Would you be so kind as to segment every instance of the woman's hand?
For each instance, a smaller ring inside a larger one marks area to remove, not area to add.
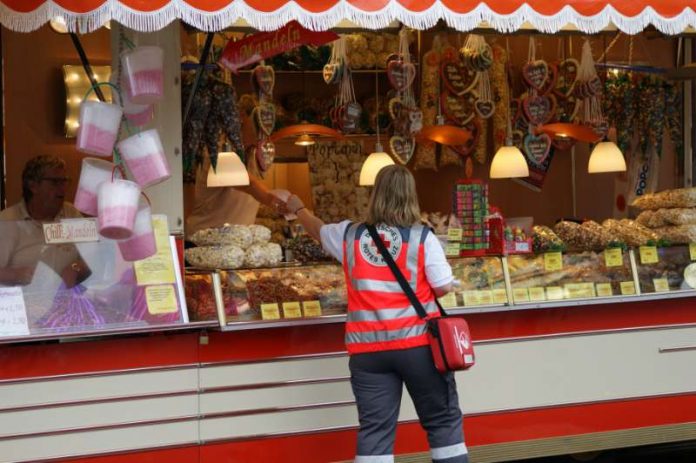
[[[288,199],[287,203],[287,207],[288,211],[295,214],[300,210],[305,208],[304,204],[303,203],[300,198],[296,195],[292,194]]]

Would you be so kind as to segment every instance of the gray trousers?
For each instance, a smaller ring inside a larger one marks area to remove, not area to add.
[[[414,348],[351,355],[349,363],[352,389],[356,400],[360,425],[355,463],[393,463],[393,450],[402,390],[404,383],[414,403],[421,425],[426,431],[433,461],[439,463],[468,463],[467,449],[464,444],[461,414],[453,372],[442,374],[436,371],[429,346]]]

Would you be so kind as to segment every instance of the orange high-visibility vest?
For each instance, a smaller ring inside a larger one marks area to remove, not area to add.
[[[378,250],[364,224],[350,224],[345,232],[343,246],[343,264],[347,285],[348,307],[345,338],[345,343],[349,354],[411,348],[430,344],[427,339],[426,324],[418,315]],[[427,280],[425,272],[424,243],[429,229],[421,225],[415,225],[409,229],[379,225],[377,229],[391,255],[409,283],[430,317],[440,316],[434,294]]]

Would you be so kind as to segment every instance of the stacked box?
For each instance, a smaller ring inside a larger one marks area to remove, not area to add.
[[[459,180],[455,186],[453,202],[454,214],[460,222],[463,231],[460,249],[461,254],[469,254],[478,251],[485,251],[489,245],[489,238],[486,225],[486,218],[488,215],[488,186],[480,180]]]

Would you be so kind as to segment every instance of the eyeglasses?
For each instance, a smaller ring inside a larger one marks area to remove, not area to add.
[[[65,185],[71,181],[71,177],[43,177],[39,179],[42,181],[46,181],[50,182],[55,186],[61,186]]]

